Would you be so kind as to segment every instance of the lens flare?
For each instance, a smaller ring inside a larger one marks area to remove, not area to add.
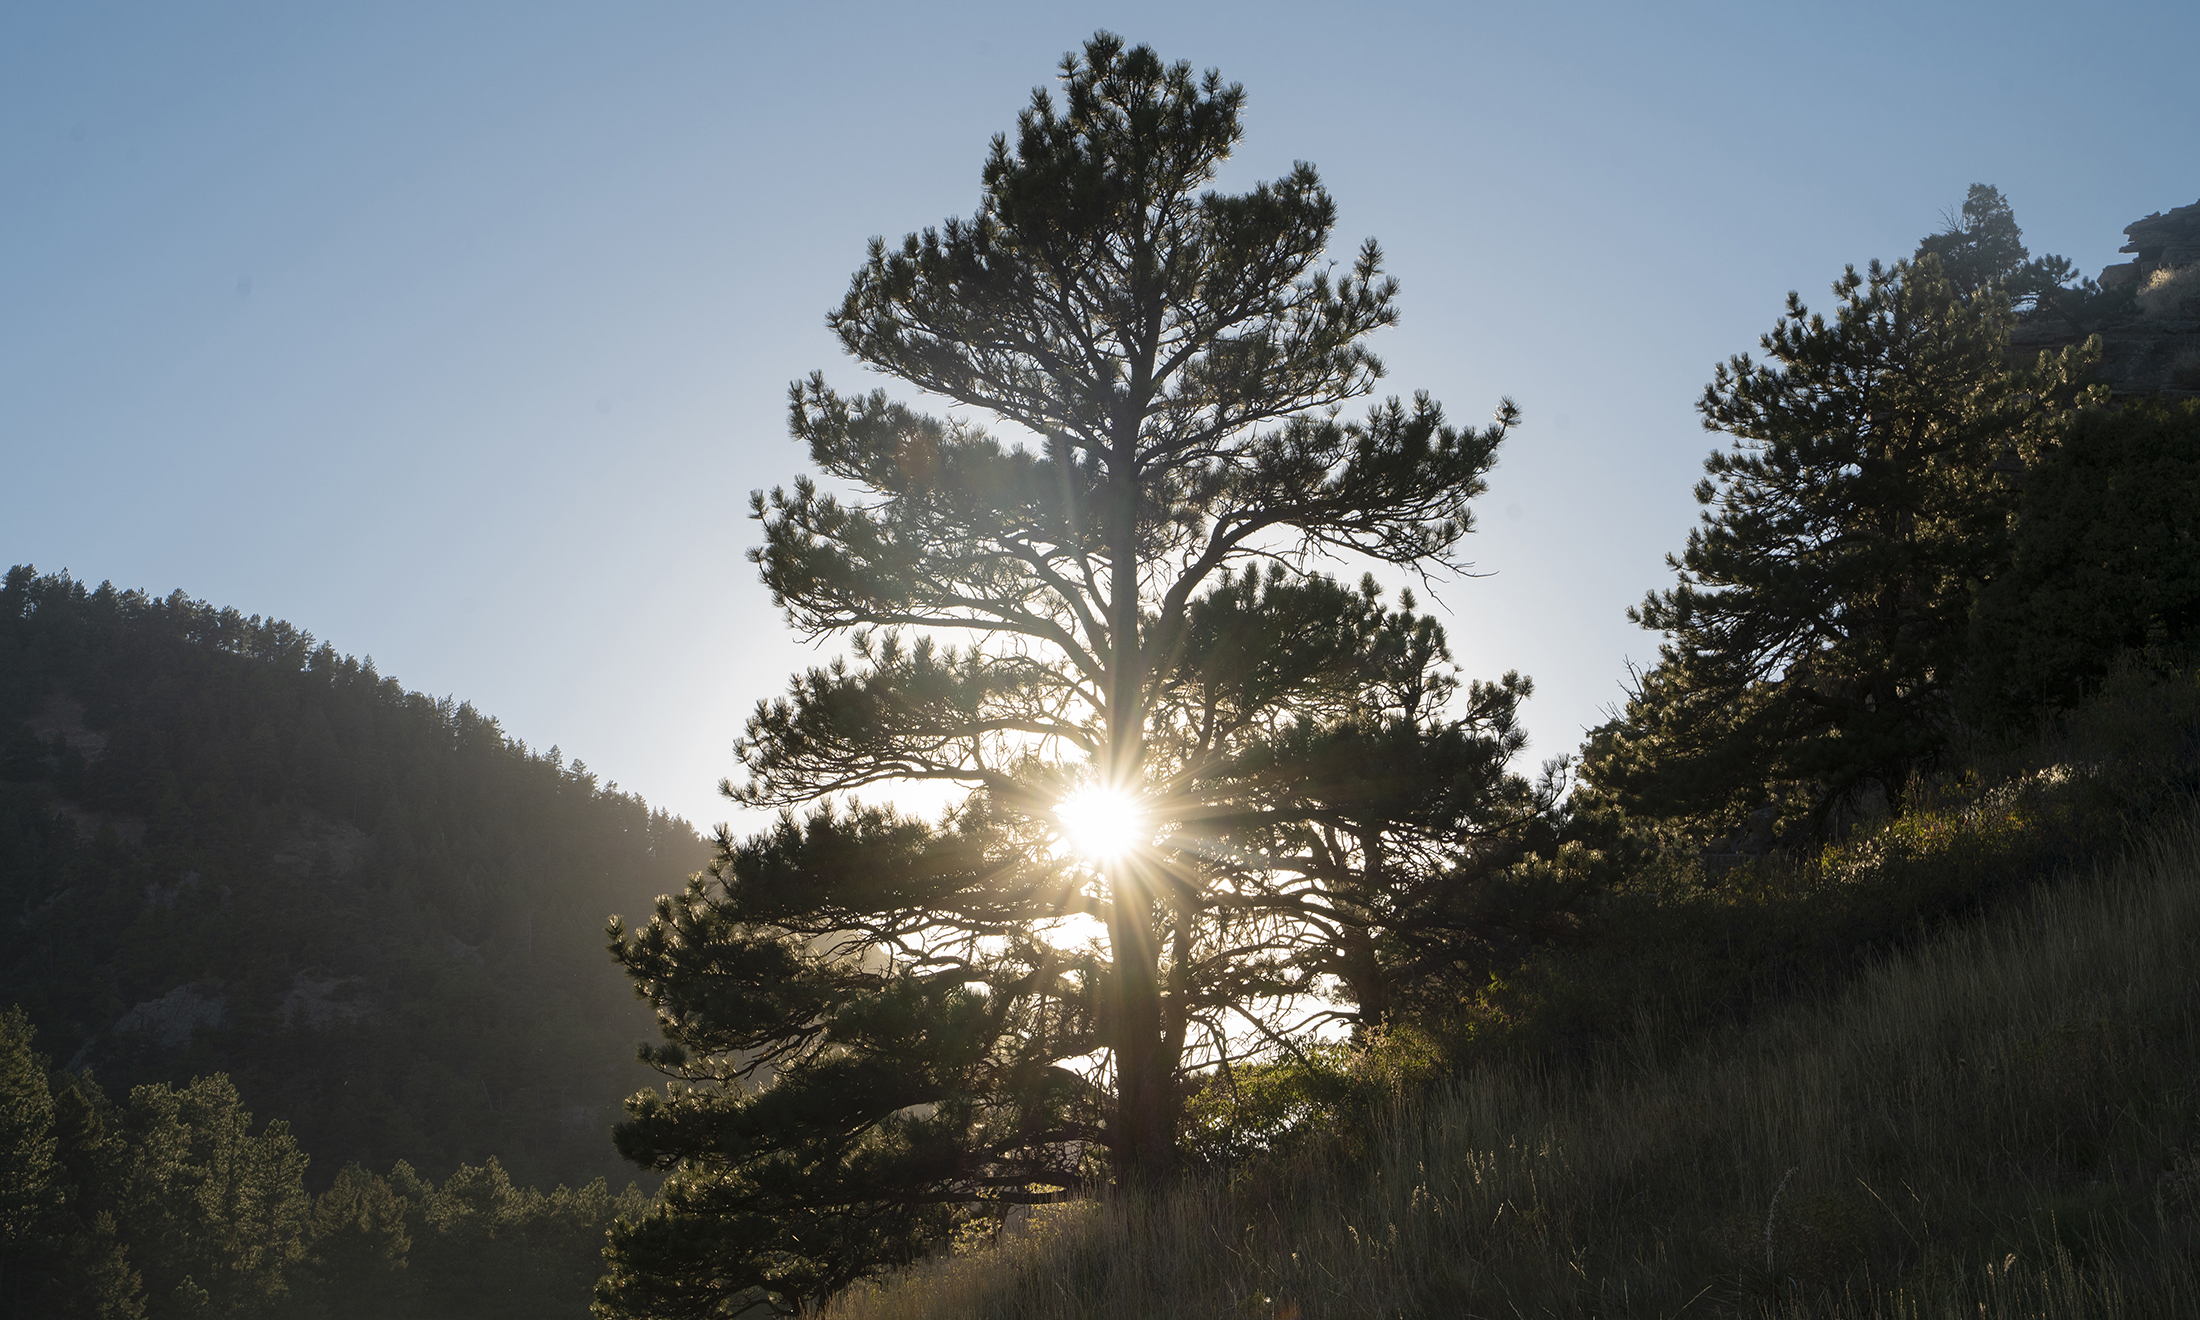
[[[1151,824],[1135,798],[1116,790],[1094,787],[1081,790],[1059,802],[1054,811],[1070,846],[1081,856],[1096,863],[1117,860],[1136,846],[1151,839]]]

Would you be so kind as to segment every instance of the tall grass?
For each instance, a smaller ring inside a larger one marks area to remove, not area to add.
[[[2200,1315],[2200,813],[2178,811],[2118,861],[1880,960],[1838,993],[1762,1013],[1704,1036],[1673,1032],[1647,1017],[1584,1060],[1562,1066],[1487,1064],[1308,1153],[1158,1197],[1073,1206],[1017,1225],[993,1245],[844,1296],[825,1312],[843,1320],[931,1317],[1236,1316],[1276,1320],[1386,1316],[1549,1316],[2164,1317]]]

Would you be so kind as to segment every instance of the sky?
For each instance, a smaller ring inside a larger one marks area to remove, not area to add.
[[[1245,140],[1218,183],[1234,191],[1312,161],[1338,203],[1337,259],[1376,236],[1401,287],[1401,322],[1375,339],[1393,392],[1428,391],[1465,423],[1513,397],[1525,422],[1505,443],[1468,550],[1479,575],[1437,587],[1462,670],[1533,676],[1528,762],[1575,749],[1658,641],[1625,620],[1697,517],[1690,490],[1712,445],[1693,408],[1716,362],[1754,347],[1792,288],[1816,304],[1847,263],[1907,256],[1982,181],[2004,190],[2031,246],[2098,273],[2136,218],[2200,198],[2190,51],[2200,47],[2200,5],[2180,4],[1120,4],[412,4],[0,6],[0,560],[286,619],[420,691],[457,697],[694,823],[754,824],[715,794],[748,711],[837,648],[797,644],[746,561],[748,495],[806,471],[784,425],[787,382],[818,369],[843,390],[873,387],[824,327],[866,245],[974,211],[984,150],[1097,27],[1245,85]]]

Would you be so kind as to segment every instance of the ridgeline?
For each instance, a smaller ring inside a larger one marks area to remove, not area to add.
[[[226,1072],[253,1113],[287,1120],[318,1188],[350,1161],[381,1169],[403,1159],[435,1177],[493,1155],[525,1186],[631,1176],[607,1140],[622,1100],[652,1077],[632,1056],[654,1024],[602,947],[606,915],[638,912],[708,860],[691,827],[551,752],[532,751],[470,705],[421,695],[292,626],[173,595],[161,599],[16,567],[0,593],[0,906],[14,927],[0,977],[0,1003],[24,1008],[43,1052],[72,1071],[91,1070],[108,1091]]]

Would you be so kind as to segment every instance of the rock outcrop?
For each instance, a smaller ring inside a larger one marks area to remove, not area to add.
[[[2129,241],[2118,251],[2135,254],[2135,261],[2106,266],[2098,281],[2105,288],[2140,285],[2160,270],[2200,265],[2200,202],[2168,211],[2154,213],[2124,228]]]
[[[2011,352],[2027,361],[2037,354],[2082,342],[2088,334],[2099,333],[2103,342],[2103,360],[2097,377],[2120,399],[2145,396],[2200,397],[2200,202],[2136,220],[2123,231],[2129,240],[2120,250],[2135,259],[2103,268],[2098,281],[2103,290],[2124,296],[2096,301],[2107,310],[2098,318],[2079,325],[2047,308],[2031,313],[2012,335]]]
[[[188,1045],[194,1032],[199,1029],[213,1030],[220,1027],[227,1008],[227,996],[186,985],[174,988],[162,997],[136,1004],[115,1023],[116,1032],[145,1036],[166,1049],[175,1050]]]

